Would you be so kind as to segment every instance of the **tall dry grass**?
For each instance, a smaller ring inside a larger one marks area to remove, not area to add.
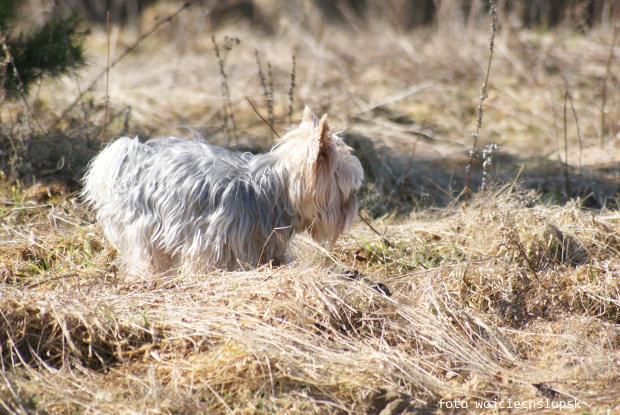
[[[579,403],[580,408],[563,408],[562,413],[612,413],[618,409],[620,218],[618,211],[617,133],[619,128],[617,61],[609,63],[610,49],[619,56],[610,25],[525,29],[501,11],[479,149],[493,141],[503,145],[493,156],[486,191],[481,191],[483,159],[474,159],[471,179],[473,195],[466,208],[461,200],[479,93],[488,58],[488,20],[454,20],[452,24],[405,31],[386,17],[361,25],[303,26],[282,20],[272,37],[242,20],[216,27],[213,36],[222,45],[226,35],[241,40],[226,56],[225,70],[241,148],[262,149],[271,145],[269,128],[259,119],[244,98],[263,104],[265,93],[256,68],[255,50],[272,68],[274,129],[285,130],[292,100],[294,121],[303,103],[331,117],[364,165],[367,178],[361,198],[362,210],[380,236],[360,222],[331,251],[300,236],[292,246],[296,261],[284,267],[128,281],[115,263],[116,254],[75,194],[84,165],[98,151],[106,85],[98,82],[55,129],[49,127],[105,66],[108,37],[95,26],[88,44],[93,56],[90,69],[57,83],[42,82],[38,94],[30,97],[37,121],[49,128],[49,137],[41,138],[21,104],[2,102],[3,159],[0,192],[0,406],[5,413],[331,413],[461,413],[465,404],[472,413],[497,413],[491,405],[512,402],[514,413],[558,413],[558,406]],[[144,136],[178,134],[184,125],[223,145],[226,141],[219,65],[208,30],[187,36],[185,31],[206,22],[203,8],[195,7],[145,39],[110,71],[108,136],[124,133]],[[140,33],[111,28],[112,59],[140,39]],[[159,4],[144,10],[142,26],[152,27],[179,7]],[[602,149],[598,135],[604,76],[606,80],[606,140]],[[514,408],[516,401],[540,403],[550,408]],[[291,56],[295,56],[294,90],[291,86]],[[563,108],[567,91],[574,106]],[[269,114],[268,106],[259,104],[260,113]]]
[[[616,408],[616,360],[619,341],[618,262],[620,239],[617,214],[592,215],[576,206],[550,207],[530,201],[531,194],[521,193],[521,202],[507,189],[475,199],[468,209],[447,209],[383,227],[390,248],[360,224],[330,254],[304,238],[296,242],[297,263],[274,269],[264,267],[255,271],[161,278],[130,283],[109,262],[116,256],[85,213],[66,206],[71,200],[31,208],[23,224],[5,228],[0,260],[4,264],[0,332],[4,370],[3,405],[18,414],[35,410],[61,414],[76,409],[92,413],[128,412],[274,412],[379,413],[390,405],[423,413],[440,409],[440,400],[458,400],[474,407],[476,402],[518,400],[568,402],[577,399],[585,410]],[[352,281],[341,273],[355,267],[364,277]],[[390,297],[378,292],[368,281],[389,286]]]

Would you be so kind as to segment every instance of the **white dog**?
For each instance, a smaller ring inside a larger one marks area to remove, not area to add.
[[[363,178],[363,170],[359,161],[339,137],[331,133],[325,115],[319,121],[306,106],[300,125],[277,141],[269,153],[257,155],[235,153],[199,140],[172,138],[153,139],[143,144],[136,139],[123,137],[110,144],[91,162],[85,177],[83,196],[98,212],[97,217],[106,235],[118,250],[130,272],[139,274],[160,273],[179,268],[187,272],[201,273],[215,267],[229,269],[262,264],[272,260],[276,263],[288,262],[288,242],[295,233],[308,231],[316,241],[332,243],[351,225],[357,212],[356,194]]]

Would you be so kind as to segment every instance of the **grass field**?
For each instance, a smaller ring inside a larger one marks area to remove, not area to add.
[[[35,414],[351,413],[356,414],[557,413],[610,414],[620,411],[620,43],[614,25],[526,27],[500,12],[480,134],[471,168],[470,193],[465,203],[464,191],[480,97],[489,58],[490,17],[483,13],[465,21],[447,17],[430,26],[404,30],[391,25],[388,18],[326,23],[310,11],[301,22],[284,13],[269,31],[241,19],[221,20],[214,28],[230,96],[229,105],[224,100],[222,74],[204,9],[196,6],[182,12],[114,63],[147,29],[179,9],[175,3],[148,7],[135,24],[125,28],[93,26],[85,44],[89,65],[77,74],[39,84],[24,101],[0,102],[2,129],[0,199],[0,413]],[[293,264],[246,271],[130,279],[115,261],[117,254],[77,195],[85,165],[99,151],[105,123],[105,142],[121,135],[190,137],[193,129],[212,142],[246,151],[267,151],[274,137],[246,100],[246,96],[280,133],[298,120],[304,105],[328,117],[362,162],[366,174],[359,210],[373,228],[358,220],[331,250],[302,235],[293,240]],[[501,145],[484,169],[482,152],[491,142]],[[106,123],[106,76],[108,39],[111,47]],[[71,111],[65,111],[82,92],[83,96]],[[486,189],[481,189],[483,171],[488,172]],[[271,117],[266,98],[273,96]]]

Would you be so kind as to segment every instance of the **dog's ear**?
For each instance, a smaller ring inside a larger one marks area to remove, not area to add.
[[[319,122],[319,120],[308,106],[305,106],[305,107],[302,114],[302,120],[300,124],[300,127],[304,127],[313,128],[317,126]]]
[[[319,142],[318,161],[326,160],[329,157],[331,144],[331,135],[330,130],[327,119],[327,115],[325,113],[322,117],[318,124],[317,130],[319,131]]]

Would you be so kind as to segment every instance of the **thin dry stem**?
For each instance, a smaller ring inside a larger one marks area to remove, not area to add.
[[[561,158],[558,153],[558,156],[563,167],[563,176],[564,180],[563,182],[564,186],[565,198],[569,200],[571,193],[570,186],[570,182],[568,172],[568,150],[567,127],[567,102],[569,94],[566,90],[564,100],[563,114],[564,138],[564,159],[563,163]]]
[[[108,115],[109,97],[109,79],[110,57],[110,33],[109,18],[110,16],[109,11],[106,14],[106,24],[107,46],[107,55],[106,74],[105,107],[103,125],[101,140],[101,150],[103,147],[106,135],[106,131]]]
[[[288,115],[289,123],[292,123],[292,118],[294,102],[295,79],[296,73],[296,59],[295,55],[292,55],[292,64],[290,76],[290,85],[288,93],[289,102]]]
[[[258,73],[261,84],[266,105],[267,105],[268,115],[269,120],[268,124],[272,132],[274,131],[273,100],[273,86],[271,78],[271,67],[268,61],[269,88],[262,68],[260,57],[258,50],[255,50],[255,56],[258,69]],[[273,134],[270,139],[273,141]],[[261,115],[261,119],[265,120],[264,119]]]
[[[270,62],[267,62],[267,74],[269,82],[269,86],[267,104],[268,104],[269,118],[270,126],[273,130],[274,122],[274,91],[272,71]]]
[[[467,207],[470,190],[470,177],[473,166],[474,159],[476,156],[476,148],[482,126],[483,112],[483,104],[487,97],[487,89],[493,55],[495,39],[497,19],[496,6],[496,0],[489,0],[491,21],[490,27],[491,29],[491,35],[488,41],[489,57],[485,79],[485,81],[480,89],[481,94],[479,104],[477,108],[477,113],[478,117],[476,123],[476,132],[472,133],[473,139],[474,139],[470,156],[469,163],[467,167],[467,172],[465,190],[464,194],[465,198],[465,207]]]
[[[620,24],[616,22],[614,25],[614,27],[610,49],[606,64],[606,71],[605,75],[603,79],[602,94],[601,110],[600,115],[600,146],[603,147],[605,138],[605,117],[605,109],[607,97],[607,81],[610,75],[611,69],[611,64],[613,60],[615,43],[618,31]]]
[[[266,120],[260,113],[255,106],[251,100],[246,96],[246,99],[254,111],[260,118],[270,129],[273,134],[278,138],[280,138],[280,135],[276,132],[271,123]]]
[[[583,172],[582,167],[583,145],[580,127],[579,126],[579,122],[576,110],[573,103],[572,96],[567,93],[568,98],[574,118],[575,122],[578,140],[579,146],[579,173],[581,176]]]
[[[404,201],[405,185],[408,177],[410,173],[416,148],[421,135],[417,134],[410,155],[406,171],[401,183],[400,187],[400,191],[399,198],[403,203]],[[423,128],[424,124],[423,122],[420,128],[420,133]]]
[[[235,140],[235,145],[238,146],[237,128],[232,107],[232,103],[229,86],[228,85],[228,77],[225,68],[225,60],[221,53],[217,42],[215,36],[211,21],[209,20],[211,31],[211,40],[213,45],[219,68],[219,72],[221,79],[221,92],[223,103],[224,114],[223,121],[223,127],[226,132],[228,129],[228,120],[230,119],[232,126],[232,133],[227,134],[228,139],[227,142],[226,147],[230,146],[231,137]]]

